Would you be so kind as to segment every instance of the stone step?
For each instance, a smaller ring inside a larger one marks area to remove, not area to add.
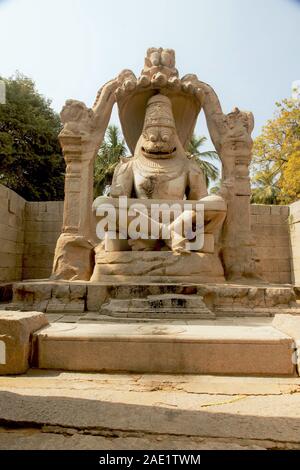
[[[291,375],[295,374],[294,355],[294,342],[292,338],[274,328],[269,319],[257,321],[249,319],[232,321],[228,320],[198,320],[196,324],[142,323],[131,323],[89,324],[81,323],[73,324],[55,323],[34,334],[36,366],[43,369],[57,369],[79,371],[116,371],[146,373],[205,374],[240,375]]]
[[[198,295],[170,294],[163,294],[159,295],[149,295],[145,298],[111,299],[101,307],[101,314],[122,318],[132,318],[136,317],[141,318],[199,318],[209,318],[214,319],[215,315],[205,304],[202,297]]]
[[[214,311],[217,317],[226,317],[230,316],[235,317],[246,317],[250,316],[255,317],[273,317],[278,314],[300,315],[300,306],[286,308],[283,304],[282,306],[279,305],[275,307],[264,308],[256,307],[251,309],[248,307],[243,307],[239,306],[235,307],[231,306],[227,307],[221,306],[223,307],[216,307]]]

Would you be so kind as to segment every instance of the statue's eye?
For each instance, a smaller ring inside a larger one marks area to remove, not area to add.
[[[163,136],[162,134],[162,141],[164,142],[168,142],[169,140],[169,135],[168,134],[164,134]]]

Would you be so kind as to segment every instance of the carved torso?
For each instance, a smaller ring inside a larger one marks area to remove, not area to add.
[[[150,160],[142,156],[133,160],[133,174],[134,190],[138,198],[165,199],[183,199],[187,184],[187,175],[188,161],[180,159],[162,160]]]
[[[207,195],[206,184],[201,169],[194,159],[184,158],[176,158],[169,160],[149,160],[142,156],[137,157],[124,158],[115,171],[111,191],[111,196],[116,197],[123,195],[130,197],[135,196],[142,199],[159,199],[182,200],[185,196],[189,199],[199,199]]]

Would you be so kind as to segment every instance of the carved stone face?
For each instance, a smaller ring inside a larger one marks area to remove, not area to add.
[[[141,151],[145,157],[150,158],[158,159],[171,158],[175,155],[178,145],[176,137],[176,133],[175,129],[163,126],[149,127],[143,131],[143,133],[139,141],[140,145]]]
[[[170,99],[163,95],[159,94],[153,96],[148,100],[144,122],[143,131],[137,143],[135,151],[136,156],[143,156],[150,159],[171,159],[179,155],[185,154],[183,147],[179,140],[176,129],[176,126],[172,110],[172,105]]]

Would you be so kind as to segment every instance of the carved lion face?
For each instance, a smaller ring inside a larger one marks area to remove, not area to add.
[[[175,129],[173,128],[162,126],[155,126],[151,127],[147,127],[143,132],[138,142],[137,147],[144,156],[148,158],[159,159],[164,159],[173,158],[175,155],[179,145],[180,145]]]

